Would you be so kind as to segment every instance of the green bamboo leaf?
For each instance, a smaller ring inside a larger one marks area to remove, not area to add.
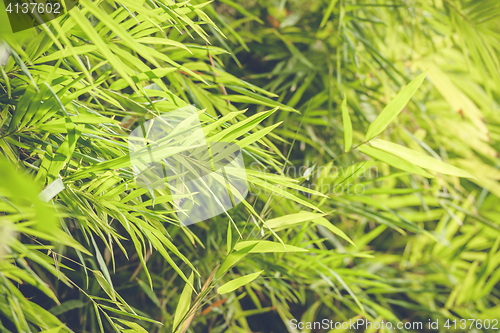
[[[338,0],[330,0],[329,6],[328,7],[324,15],[320,24],[320,28],[323,28],[326,24]]]
[[[418,174],[427,178],[435,178],[423,169],[407,161],[396,156],[379,149],[374,148],[367,145],[359,146],[359,150],[363,153],[371,157],[379,160],[399,169],[415,174]]]
[[[81,4],[91,13],[102,22],[103,25],[111,30],[119,36],[123,43],[140,54],[146,59],[158,68],[160,67],[155,58],[151,54],[149,49],[140,44],[138,40],[134,39],[122,26],[107,13],[96,6],[93,2],[86,0],[81,0]],[[150,39],[146,38],[147,42],[150,42],[155,39]]]
[[[50,309],[49,312],[57,316],[71,310],[81,308],[85,306],[85,302],[84,302],[80,300],[71,300],[63,303]]]
[[[8,131],[11,132],[17,127],[20,129],[25,125],[25,121],[21,122],[22,118],[27,118],[26,115],[32,107],[33,104],[39,104],[35,102],[42,100],[41,99],[45,92],[44,87],[41,87],[42,91],[38,91],[36,87],[32,84],[30,84],[25,91],[23,95],[17,104],[15,111],[9,125]]]
[[[261,271],[243,276],[235,279],[226,283],[219,288],[217,290],[219,294],[223,294],[231,292],[251,282],[257,278],[264,270],[261,270]]]
[[[329,221],[323,217],[321,217],[314,220],[312,221],[316,224],[322,225],[324,227],[336,235],[342,238],[347,241],[355,247],[357,248],[356,244],[340,229],[334,225]]]
[[[256,243],[252,243],[251,244],[247,244],[238,247],[238,244],[236,244],[234,251],[228,256],[226,258],[219,267],[216,274],[215,279],[218,279],[229,271],[229,269],[243,259],[256,245]]]
[[[342,110],[343,123],[344,129],[344,150],[345,152],[349,151],[352,145],[352,125],[351,121],[347,107],[347,97],[345,96],[341,106]]]
[[[231,142],[241,136],[247,133],[251,130],[257,127],[263,121],[277,111],[277,107],[273,109],[268,111],[258,113],[249,117],[244,120],[240,121],[236,124],[229,127],[207,138],[207,142],[216,142],[220,141],[227,142]],[[209,125],[209,129],[211,130],[214,128]],[[233,119],[230,118],[226,120]]]
[[[47,177],[48,180],[51,181],[55,180],[63,167],[69,162],[73,155],[78,140],[85,127],[83,124],[77,125],[69,122],[66,126],[67,132],[67,136],[65,140],[57,150],[55,154],[54,158],[48,170]]]
[[[258,104],[270,107],[274,107],[279,106],[281,110],[294,112],[298,112],[298,111],[281,103],[272,100],[266,97],[259,96],[259,97],[252,96],[238,95],[215,95],[227,100],[237,103],[241,103]]]
[[[146,283],[139,279],[137,279],[137,281],[139,284],[139,285],[141,288],[145,293],[153,302],[157,307],[161,309],[162,307],[159,300],[156,295],[154,291]]]
[[[158,325],[162,325],[162,323],[152,319],[142,316],[141,316],[121,310],[105,305],[101,304],[100,307],[107,310],[118,314],[136,319],[153,323]]]
[[[373,140],[370,144],[374,147],[396,156],[413,164],[423,168],[450,175],[459,177],[472,178],[476,178],[469,173],[451,165],[431,157],[425,154],[408,148],[388,141],[377,139],[379,140]]]
[[[104,276],[101,271],[96,270],[92,270],[97,281],[105,293],[114,301],[116,301],[116,297],[115,292],[113,288],[108,282]]]
[[[40,91],[36,83],[33,78],[31,73],[21,58],[15,50],[7,44],[4,44],[11,55],[22,71],[29,79],[31,83],[36,91]]]
[[[397,116],[403,109],[423,82],[426,76],[427,71],[418,76],[413,80],[404,88],[400,91],[397,95],[383,110],[380,114],[371,125],[370,125],[366,134],[366,140],[370,140],[383,132],[387,127]]]
[[[100,309],[98,307],[97,303],[94,302],[93,304],[96,317],[97,317],[100,331],[102,333],[104,333],[104,330],[102,320],[100,314]]]
[[[262,129],[246,137],[238,142],[238,146],[240,149],[244,148],[253,143],[261,139],[269,133],[274,129],[282,124],[284,122],[280,122],[270,126]],[[224,154],[217,158],[219,159],[223,158]],[[218,160],[214,160],[215,163]]]
[[[64,325],[61,325],[61,326],[47,330],[42,331],[39,333],[57,333],[61,332],[61,331],[64,327]]]
[[[190,285],[186,283],[180,297],[174,316],[173,327],[172,333],[176,331],[175,330],[179,325],[182,321],[182,320],[188,312],[191,301],[191,297],[193,290]],[[192,286],[194,280],[194,276],[192,272],[188,280]]]
[[[252,13],[245,9],[245,7],[240,5],[237,3],[230,0],[221,0],[221,2],[227,4],[237,10],[241,13],[248,17],[250,17],[260,23],[260,24],[264,24],[264,22],[257,16],[252,14]]]
[[[289,39],[282,35],[279,31],[274,29],[272,32],[285,43],[291,54],[299,60],[303,64],[311,69],[315,67],[314,66],[302,52],[294,45],[293,41]]]
[[[121,319],[117,319],[119,322],[131,328],[129,329],[122,329],[121,332],[126,333],[150,333],[138,324],[133,322]]]
[[[280,196],[285,197],[291,200],[317,211],[322,212],[319,208],[312,204],[307,200],[305,200],[287,191],[286,189],[272,185],[265,181],[263,181],[257,178],[253,178],[252,183]],[[302,187],[303,190],[306,191],[306,188]],[[288,187],[294,188],[292,185]]]
[[[232,227],[231,229],[232,223],[228,223],[227,236],[227,250],[228,256],[231,251],[232,245]]]
[[[236,244],[234,249],[237,250],[243,249],[252,246],[252,248],[248,253],[267,253],[290,252],[306,252],[309,250],[291,245],[284,245],[277,242],[267,241],[261,240],[263,241],[243,241]]]
[[[127,69],[125,64],[119,60],[119,59],[116,55],[112,53],[107,44],[97,32],[96,30],[82,13],[81,13],[79,8],[75,8],[68,12],[78,25],[88,34],[89,38],[99,49],[110,63],[121,76],[123,78],[128,82],[129,86],[136,90],[137,90],[136,84],[134,82],[127,73]]]
[[[314,213],[308,212],[299,212],[301,213],[292,214],[283,216],[269,220],[266,222],[269,227],[277,231],[293,226],[297,224],[316,219],[324,216],[325,214]]]

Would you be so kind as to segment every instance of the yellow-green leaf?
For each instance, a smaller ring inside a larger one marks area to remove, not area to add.
[[[367,145],[364,145],[358,148],[361,152],[373,158],[377,159],[394,167],[414,174],[418,174],[427,178],[435,178],[423,169],[411,163],[396,156],[379,149],[374,148]]]
[[[307,212],[299,212],[301,213],[292,214],[283,216],[269,220],[265,223],[273,230],[278,231],[294,225],[315,219],[324,216],[324,214]]]
[[[257,278],[263,271],[263,270],[258,272],[246,275],[235,279],[226,283],[219,288],[218,287],[218,292],[219,294],[223,294],[231,292],[248,283],[249,283]]]
[[[429,156],[425,154],[394,143],[383,140],[375,140],[371,142],[372,146],[401,158],[420,167],[442,173],[454,176],[469,178],[476,178],[469,173],[458,168]]]
[[[286,249],[282,244],[278,242],[266,241],[242,241],[235,245],[235,250],[239,250],[249,246],[254,245],[254,247],[248,253],[267,253],[288,252],[306,252],[309,250],[291,245],[285,245]]]
[[[323,217],[322,217],[315,219],[313,222],[317,224],[321,225],[336,235],[342,238],[347,241],[355,247],[357,248],[357,247],[353,241],[340,229],[334,225],[329,221]]]
[[[347,107],[347,97],[345,96],[341,106],[344,130],[344,150],[345,152],[349,151],[352,145],[352,125],[351,121]]]
[[[422,83],[426,76],[427,72],[424,72],[418,76],[399,92],[395,98],[386,106],[380,114],[371,125],[370,125],[366,134],[366,140],[370,140],[372,139],[384,131],[389,124],[393,121],[406,105],[419,87]]]
[[[186,284],[182,292],[175,312],[173,326],[173,333],[175,330],[187,313],[189,309],[191,303],[192,287],[194,279],[193,273],[190,274],[189,280],[190,284]]]

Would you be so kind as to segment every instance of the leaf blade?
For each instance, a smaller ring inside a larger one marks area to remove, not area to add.
[[[344,130],[344,152],[348,152],[352,146],[352,125],[350,117],[348,112],[347,105],[347,97],[345,96],[341,106]]]
[[[418,76],[413,80],[404,88],[400,91],[397,95],[383,110],[380,114],[371,125],[370,125],[366,134],[366,139],[367,141],[372,139],[383,132],[389,124],[393,121],[406,105],[423,82],[427,74],[427,71]]]
[[[251,282],[257,278],[264,270],[261,270],[261,271],[243,276],[240,277],[226,283],[219,288],[218,287],[218,292],[219,294],[223,294],[231,292],[237,289],[242,286]]]
[[[385,140],[378,139],[372,141],[370,145],[374,147],[401,158],[420,167],[449,175],[468,178],[476,178],[469,173],[451,165],[433,158],[425,154],[408,148]]]

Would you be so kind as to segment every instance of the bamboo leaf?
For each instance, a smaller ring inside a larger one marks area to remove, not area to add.
[[[417,151],[409,149],[409,148],[383,140],[378,139],[371,142],[371,145],[376,148],[391,154],[420,167],[442,173],[459,177],[472,178],[476,178],[469,173],[451,165],[443,162]]]
[[[186,283],[180,297],[174,316],[173,324],[173,328],[172,332],[174,332],[182,321],[188,312],[191,301],[191,297],[193,290],[190,285]],[[192,272],[189,277],[189,281],[192,286],[194,280],[194,276]]]
[[[414,174],[418,174],[427,178],[435,178],[423,169],[395,155],[391,154],[379,149],[377,149],[367,145],[359,146],[359,150],[363,153],[373,158],[375,158],[392,166],[400,169]]]
[[[233,280],[226,283],[217,289],[218,293],[221,294],[225,294],[233,291],[251,282],[257,278],[264,270],[261,270],[261,271],[243,276],[237,278]]]
[[[352,145],[352,125],[351,121],[347,107],[347,97],[345,96],[341,106],[342,110],[343,123],[344,129],[344,150],[345,152],[349,151]]]
[[[380,114],[371,125],[370,125],[366,134],[366,140],[370,140],[383,132],[387,127],[397,116],[403,109],[423,82],[426,76],[427,72],[424,72],[418,76],[413,80],[404,88],[400,91],[397,95],[383,110]]]
[[[237,251],[244,249],[250,246],[253,248],[247,253],[267,253],[290,252],[306,252],[309,250],[291,245],[284,245],[277,242],[267,241],[261,240],[263,241],[243,241],[236,244],[234,249]]]
[[[293,226],[297,224],[316,219],[324,216],[325,214],[314,213],[308,212],[301,212],[299,213],[287,215],[269,220],[266,222],[269,227],[277,231]]]
[[[356,244],[341,230],[329,221],[323,217],[316,218],[318,219],[313,220],[313,222],[320,225],[324,227],[336,235],[342,238],[347,241],[355,247],[357,248]]]

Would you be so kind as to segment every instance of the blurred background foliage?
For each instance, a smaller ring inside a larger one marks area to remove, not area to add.
[[[183,2],[164,0],[129,1],[83,1],[67,15],[21,35],[2,35],[9,58],[2,62],[0,82],[0,174],[0,332],[299,332],[288,324],[292,318],[304,321],[367,319],[374,321],[415,321],[467,319],[494,319],[499,312],[500,178],[498,159],[500,131],[499,101],[500,6],[496,0],[318,1],[286,0]],[[191,104],[204,111],[200,116],[208,142],[236,142],[244,151],[251,194],[242,204],[224,214],[184,229],[174,213],[177,203],[163,191],[138,188],[130,168],[127,137],[131,130],[151,118]]]

